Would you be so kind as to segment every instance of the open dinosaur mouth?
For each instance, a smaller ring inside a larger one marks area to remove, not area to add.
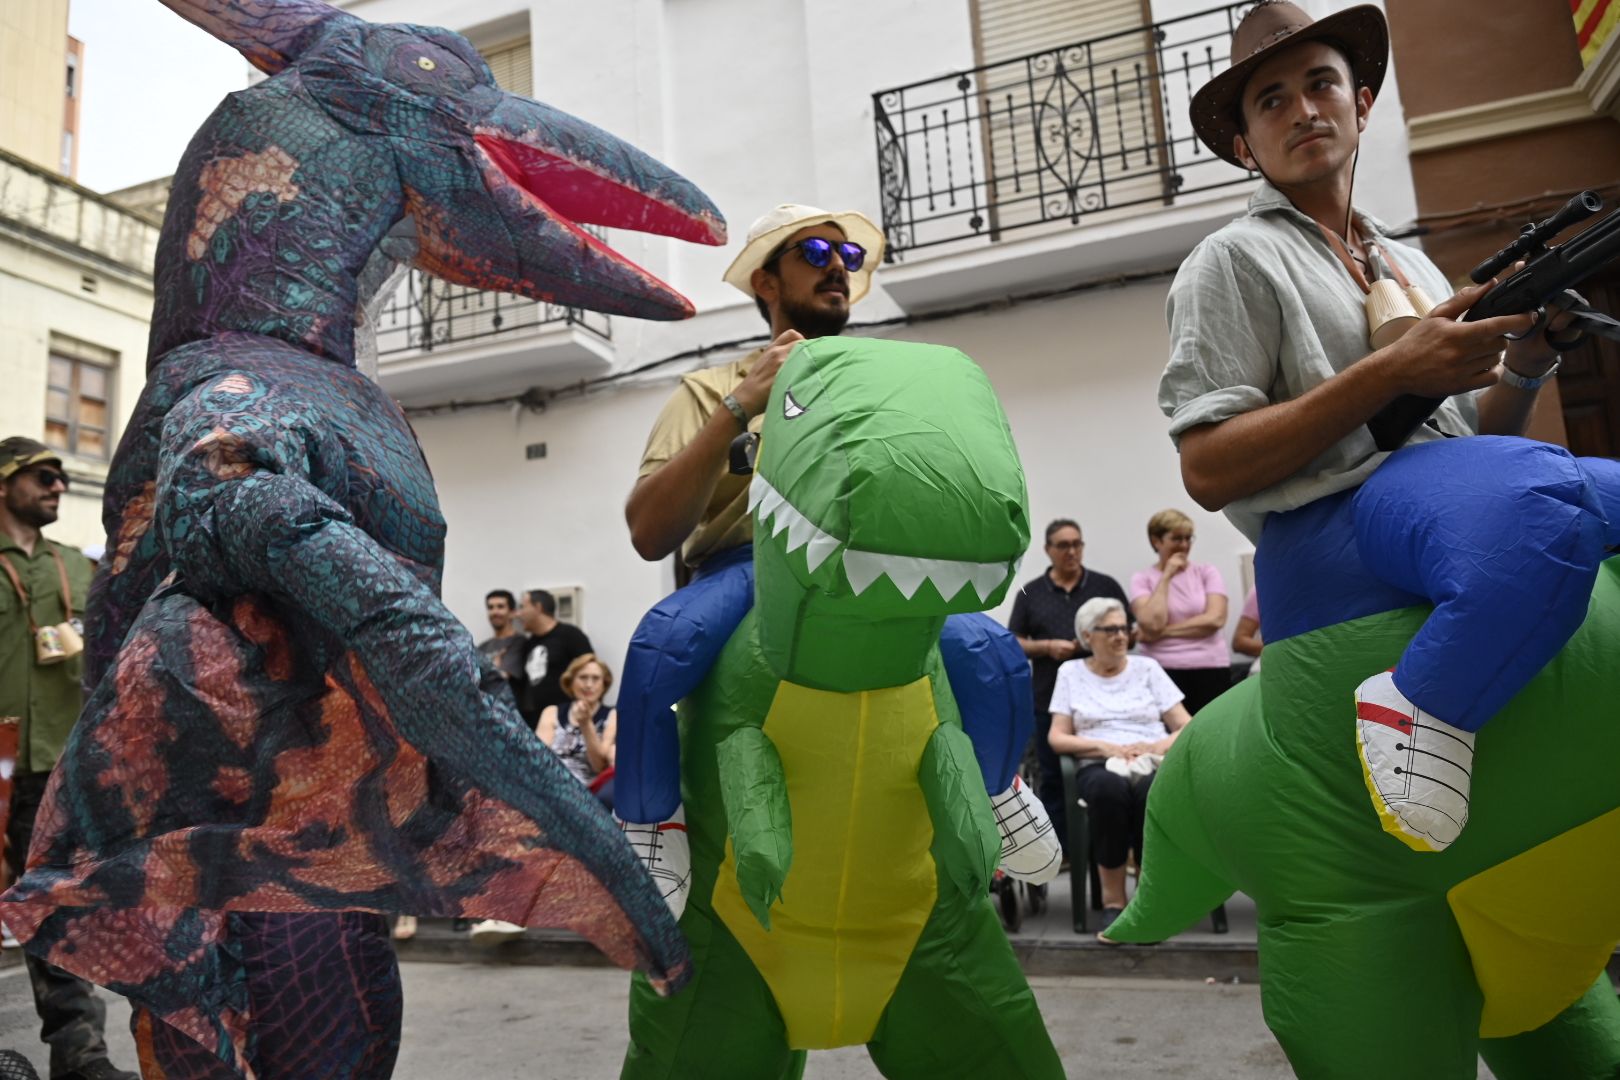
[[[971,585],[981,601],[987,600],[1016,570],[1015,562],[976,562],[935,559],[878,553],[849,548],[841,540],[819,528],[756,472],[750,483],[749,512],[756,516],[757,527],[775,536],[787,532],[787,553],[804,546],[811,573],[835,553],[840,555],[844,569],[855,595],[860,595],[880,577],[887,576],[905,598],[911,599],[925,580],[931,582],[944,600],[950,601],[967,585]]]
[[[724,223],[708,212],[691,213],[639,190],[628,180],[602,174],[601,169],[556,153],[482,131],[475,136],[475,142],[498,171],[543,213],[574,233],[592,249],[666,289],[675,290],[579,227],[586,224],[625,229],[713,245],[724,244],[726,235]]]

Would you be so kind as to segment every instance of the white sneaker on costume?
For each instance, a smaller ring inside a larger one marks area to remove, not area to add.
[[[1019,776],[1015,775],[1011,787],[991,800],[1001,839],[1000,868],[1015,879],[1035,884],[1045,884],[1055,879],[1060,871],[1062,856],[1059,839],[1044,807]]]
[[[516,924],[496,919],[486,919],[475,924],[471,930],[471,940],[476,945],[494,945],[523,936],[525,927]]]
[[[1365,781],[1384,829],[1416,851],[1442,851],[1457,838],[1468,819],[1475,735],[1437,719],[1408,701],[1394,685],[1392,673],[1386,670],[1366,680],[1356,689],[1357,743]]]
[[[663,896],[678,921],[684,911],[691,883],[691,856],[684,815],[684,806],[680,806],[666,822],[652,824],[641,824],[619,821],[620,828]]]

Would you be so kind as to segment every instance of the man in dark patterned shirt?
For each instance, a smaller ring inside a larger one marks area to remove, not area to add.
[[[1119,600],[1129,616],[1130,608],[1124,591],[1116,579],[1085,567],[1082,560],[1084,545],[1080,526],[1071,519],[1056,519],[1046,527],[1045,552],[1051,563],[1047,571],[1024,585],[1016,597],[1008,624],[1031,662],[1035,716],[1034,746],[1042,769],[1037,792],[1053,823],[1065,821],[1060,765],[1047,739],[1051,718],[1049,706],[1060,665],[1069,659],[1089,655],[1076,639],[1075,619],[1078,608],[1090,598],[1107,597]],[[1058,833],[1066,850],[1067,830],[1059,825]]]

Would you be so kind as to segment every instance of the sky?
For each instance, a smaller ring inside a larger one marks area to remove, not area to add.
[[[181,19],[156,0],[71,0],[68,33],[85,43],[84,92],[81,108],[79,183],[103,193],[173,173],[192,134],[226,94],[246,86],[250,66],[235,50]]]

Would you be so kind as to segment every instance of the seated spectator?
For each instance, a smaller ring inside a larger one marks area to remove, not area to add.
[[[1182,512],[1171,509],[1156,513],[1147,524],[1150,543],[1158,555],[1157,564],[1133,575],[1129,591],[1140,637],[1139,653],[1157,661],[1184,695],[1187,710],[1193,715],[1231,686],[1231,660],[1223,633],[1228,611],[1226,588],[1219,572],[1212,565],[1190,562],[1189,555],[1194,536],[1193,522]]]
[[[1049,569],[1024,585],[1015,598],[1007,625],[1031,662],[1035,720],[1032,742],[1040,770],[1034,787],[1051,820],[1059,826],[1058,833],[1066,855],[1067,831],[1060,826],[1064,818],[1062,781],[1058,761],[1049,743],[1050,701],[1059,665],[1078,656],[1090,655],[1074,638],[1075,617],[1082,603],[1099,596],[1116,598],[1124,605],[1127,596],[1117,580],[1083,564],[1084,543],[1079,523],[1062,517],[1048,524],[1045,534],[1045,551],[1050,561]]]
[[[1112,598],[1095,598],[1082,605],[1076,617],[1076,636],[1093,655],[1061,664],[1051,700],[1050,744],[1055,752],[1080,758],[1077,778],[1080,796],[1088,806],[1092,855],[1098,865],[1106,928],[1125,907],[1126,860],[1133,850],[1140,860],[1146,804],[1156,766],[1191,717],[1181,702],[1183,695],[1156,660],[1130,653],[1130,630],[1123,605]]]
[[[1248,671],[1251,676],[1259,673],[1261,666],[1261,656],[1263,645],[1260,629],[1260,619],[1256,589],[1251,589],[1241,610],[1239,621],[1233,637],[1232,647],[1235,652],[1256,658]]]
[[[617,717],[612,707],[602,701],[612,682],[612,673],[592,652],[573,659],[561,676],[560,687],[569,700],[564,706],[548,705],[540,715],[537,736],[556,753],[571,772],[583,783],[589,785],[614,764]],[[610,778],[593,789],[607,808],[612,809],[612,782]]]

